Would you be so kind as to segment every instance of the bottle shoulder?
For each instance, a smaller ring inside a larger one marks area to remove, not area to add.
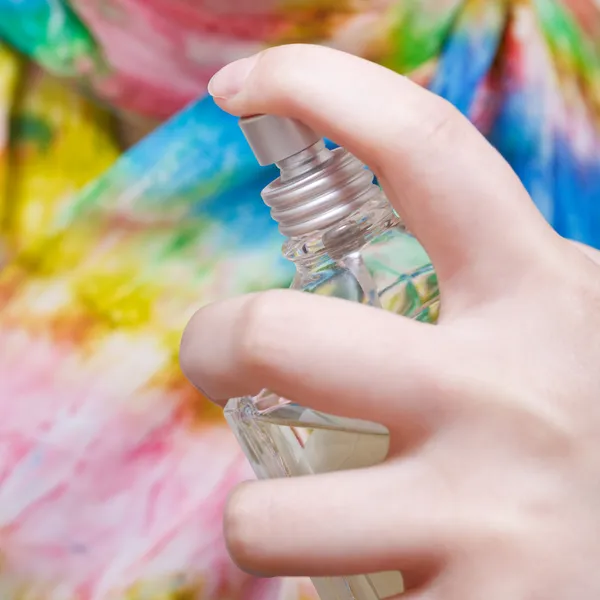
[[[430,322],[436,322],[439,310],[439,292],[436,274],[425,251],[415,238],[398,223],[394,223],[355,247],[349,246],[337,255],[325,254],[322,259],[306,268],[298,268],[292,288],[312,293],[345,299],[382,308],[395,313]]]

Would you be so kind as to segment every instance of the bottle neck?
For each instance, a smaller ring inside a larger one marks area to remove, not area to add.
[[[328,161],[332,155],[332,151],[326,148],[324,141],[320,141],[302,151],[275,164],[280,171],[280,180],[283,182],[291,180],[309,173]]]
[[[345,218],[325,229],[314,231],[305,235],[290,237],[284,245],[283,250],[285,257],[296,265],[298,272],[306,274],[320,269],[333,262],[342,262],[345,257],[358,251],[371,241],[393,227],[401,225],[400,221],[382,192],[377,188],[377,193],[371,199]]]
[[[345,150],[341,148],[331,151],[326,148],[322,140],[305,150],[278,163],[281,173],[280,177],[265,188],[262,193],[263,200],[271,208],[271,215],[278,224],[280,232],[288,238],[300,238],[329,228],[343,220],[380,194],[379,188],[373,184],[373,174],[359,161]]]

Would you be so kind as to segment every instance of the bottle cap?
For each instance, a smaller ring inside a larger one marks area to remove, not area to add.
[[[260,165],[264,166],[277,163],[306,149],[321,140],[321,136],[299,121],[294,119],[269,115],[258,115],[254,116],[241,118],[239,124]]]

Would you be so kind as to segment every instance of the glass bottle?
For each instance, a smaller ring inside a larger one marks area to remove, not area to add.
[[[313,293],[337,297],[382,308],[404,316],[432,323],[436,321],[439,308],[439,295],[436,275],[424,250],[406,230],[367,168],[343,148],[330,150],[316,133],[298,121],[266,115],[240,119],[240,125],[260,164],[277,164],[281,176],[263,190],[262,197],[287,240],[283,248],[284,255],[295,264],[297,272],[291,288]],[[385,460],[389,444],[388,430],[380,424],[330,415],[306,408],[265,390],[257,396],[231,399],[225,409],[226,419],[259,478],[289,477],[371,466]],[[401,573],[388,573],[312,579],[321,600],[382,600],[403,592]]]

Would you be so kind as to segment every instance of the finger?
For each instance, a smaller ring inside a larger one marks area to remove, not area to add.
[[[447,417],[451,411],[458,409],[464,395],[465,365],[473,366],[473,360],[466,361],[467,351],[443,326],[434,327],[356,303],[292,291],[276,290],[227,300],[210,305],[198,311],[185,330],[181,343],[180,358],[182,370],[192,382],[215,401],[257,393],[266,388],[303,405],[333,414],[359,418],[369,417],[383,424],[396,423],[401,416],[418,415],[423,424]]]
[[[491,270],[510,273],[536,256],[540,237],[554,235],[534,206],[518,178],[504,160],[464,117],[447,102],[392,71],[356,57],[323,47],[295,45],[270,49],[254,57],[229,65],[214,77],[210,89],[221,106],[232,113],[240,115],[266,113],[288,116],[301,120],[347,148],[376,171],[397,210],[428,251],[443,283],[467,267],[491,285]]]
[[[225,535],[230,555],[243,570],[270,576],[336,576],[401,571],[410,587],[420,584],[436,571],[446,558],[460,521],[447,489],[440,486],[415,459],[398,468],[385,464],[369,469],[339,472],[287,479],[274,479],[244,484],[236,489],[230,497],[224,515]]]

